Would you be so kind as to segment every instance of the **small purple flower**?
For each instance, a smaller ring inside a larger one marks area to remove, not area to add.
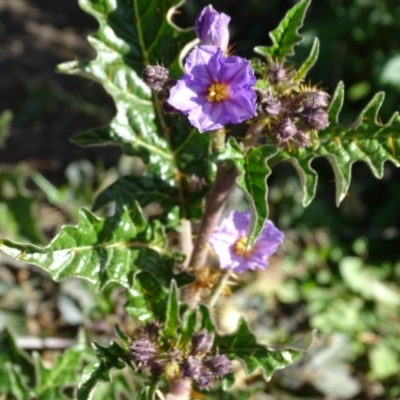
[[[276,252],[278,245],[282,243],[284,236],[282,232],[274,226],[274,225],[269,219],[265,224],[255,244],[246,251],[247,236],[250,223],[250,210],[244,212],[232,211],[228,217],[224,218],[219,229],[214,232],[209,241],[214,251],[219,258],[221,269],[231,269],[237,273],[241,273],[249,269],[263,268],[268,265],[268,259],[272,254]]]
[[[195,27],[196,34],[201,41],[202,44],[207,45],[211,45],[219,47],[224,51],[227,49],[229,38],[229,34],[228,25],[231,18],[227,15],[223,13],[219,13],[210,5],[204,7],[204,8],[196,20]]]
[[[220,48],[213,46],[198,46],[193,49],[186,59],[185,68],[185,73],[171,89],[168,103],[188,116],[190,123],[201,132],[219,129],[228,123],[239,123],[254,116],[256,112],[256,93],[252,87],[256,81],[253,71],[248,61],[237,56],[224,57]]]

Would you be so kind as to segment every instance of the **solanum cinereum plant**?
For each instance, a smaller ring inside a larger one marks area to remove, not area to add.
[[[141,176],[122,176],[98,195],[91,211],[82,208],[77,226],[65,226],[49,244],[44,248],[2,240],[1,249],[18,260],[42,266],[56,280],[68,277],[84,278],[99,290],[112,283],[126,289],[125,313],[136,322],[134,330],[119,325],[109,347],[93,344],[98,361],[85,367],[79,380],[76,397],[80,400],[90,399],[100,380],[109,380],[112,369],[130,368],[136,391],[131,398],[189,399],[193,390],[215,393],[228,390],[234,379],[232,361],[239,360],[248,375],[258,370],[267,381],[275,370],[290,365],[311,342],[308,337],[299,345],[275,348],[260,345],[242,318],[235,333],[220,335],[213,311],[231,279],[241,280],[241,273],[253,274],[255,269],[264,268],[283,241],[285,235],[268,219],[267,180],[275,163],[287,160],[297,169],[303,189],[303,204],[308,206],[315,194],[317,176],[310,163],[315,157],[326,157],[334,170],[338,205],[349,189],[352,163],[359,160],[367,162],[376,176],[381,177],[386,159],[399,166],[400,140],[395,134],[400,121],[397,113],[384,125],[376,119],[384,96],[381,92],[371,100],[355,123],[345,127],[338,122],[345,88],[341,82],[331,95],[306,80],[307,73],[318,57],[319,41],[315,39],[308,57],[297,68],[288,59],[302,38],[298,33],[310,0],[300,0],[271,34],[272,45],[255,47],[257,58],[248,60],[233,53],[229,37],[229,16],[218,12],[210,5],[202,10],[195,23],[195,30],[181,31],[171,20],[179,4],[170,9],[167,1],[80,0],[81,7],[97,19],[101,28],[88,39],[98,54],[94,60],[65,63],[58,68],[61,72],[78,74],[99,82],[115,101],[117,113],[108,126],[93,129],[74,138],[79,145],[113,144],[121,146],[126,154],[140,158],[147,168]],[[226,210],[227,199],[235,187],[241,188],[246,199],[239,210]],[[93,213],[111,203],[115,204],[113,214],[102,217]],[[27,378],[21,375],[21,387],[34,393]],[[158,204],[158,213],[148,214],[149,205]]]

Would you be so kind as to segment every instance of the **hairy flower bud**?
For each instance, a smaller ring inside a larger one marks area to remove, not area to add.
[[[154,338],[157,338],[159,331],[161,327],[159,322],[157,321],[151,321],[146,325],[145,330],[145,331],[150,337]]]
[[[195,23],[195,30],[198,37],[204,45],[211,45],[219,47],[225,52],[227,48],[229,40],[229,32],[228,25],[231,18],[227,15],[223,13],[218,13],[210,4],[209,6],[204,7],[197,19]]]
[[[164,360],[150,360],[149,362],[150,372],[153,377],[158,377],[164,372],[167,362]]]
[[[328,107],[329,103],[329,94],[323,91],[311,91],[307,92],[304,92],[301,97],[301,102],[305,109],[306,108],[311,109],[324,108]]]
[[[184,361],[181,366],[181,370],[184,377],[193,379],[195,380],[199,378],[201,373],[202,365],[202,361],[192,356],[188,356]]]
[[[283,108],[281,102],[277,99],[272,96],[267,96],[260,100],[260,108],[263,113],[268,116],[276,116],[280,114],[283,110]]]
[[[156,349],[153,343],[149,339],[145,337],[141,337],[133,341],[130,347],[131,355],[134,361],[142,364],[147,365],[148,361],[156,354]]]
[[[145,83],[154,91],[158,92],[166,88],[166,85],[169,81],[169,73],[168,69],[161,65],[149,65],[143,70],[142,77]]]
[[[301,117],[303,121],[309,128],[317,130],[322,130],[326,128],[329,124],[329,117],[327,112],[321,109],[304,109],[302,113],[301,112]]]
[[[194,379],[195,382],[198,387],[203,390],[203,389],[207,389],[211,387],[214,382],[214,378],[213,374],[210,370],[206,368],[202,368],[198,377],[199,378]]]
[[[298,130],[296,134],[293,138],[293,140],[296,146],[300,148],[306,147],[310,146],[311,142],[310,136],[309,133],[305,132],[301,130]]]
[[[209,357],[204,361],[204,365],[212,371],[216,376],[221,377],[227,374],[232,371],[232,366],[231,362],[225,355],[221,355],[217,354],[217,355],[210,357]]]
[[[286,142],[290,140],[296,133],[297,132],[297,128],[296,126],[289,117],[286,117],[282,119],[282,120],[278,125],[276,129],[277,134],[278,136],[278,140],[281,142]]]
[[[212,347],[213,343],[214,337],[213,335],[204,330],[201,331],[193,335],[191,340],[192,348],[191,353],[192,355],[196,355],[199,353],[206,353],[210,351]]]
[[[268,79],[271,84],[274,85],[280,84],[286,80],[288,76],[287,71],[283,65],[282,63],[277,62],[274,64],[270,65],[268,72]]]

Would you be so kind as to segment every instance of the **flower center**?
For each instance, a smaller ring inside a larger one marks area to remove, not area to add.
[[[250,255],[253,249],[251,247],[250,249],[246,251],[247,237],[242,237],[235,242],[233,246],[233,251],[238,255],[244,257],[246,257]]]
[[[219,102],[225,100],[230,97],[229,96],[229,87],[226,83],[214,82],[216,83],[212,83],[208,89],[208,93],[206,97],[209,102]]]

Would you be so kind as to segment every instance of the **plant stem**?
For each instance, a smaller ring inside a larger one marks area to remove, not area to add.
[[[189,264],[192,270],[195,272],[202,268],[206,262],[208,253],[208,240],[218,225],[222,213],[230,192],[234,185],[239,174],[234,164],[230,161],[223,161],[218,164],[216,178],[214,185],[206,201],[206,205],[203,218],[200,225],[199,230],[194,246],[194,248],[191,259]]]
[[[231,275],[232,271],[228,268],[221,277],[220,281],[219,281],[218,285],[216,285],[214,289],[210,299],[208,303],[209,307],[212,308],[214,307],[228,280]]]
[[[180,222],[181,222],[181,230],[179,234],[179,242],[180,248],[182,252],[186,257],[186,258],[182,266],[183,270],[187,268],[189,264],[190,257],[192,253],[193,249],[192,234],[191,221],[186,219],[182,218]]]
[[[246,150],[247,151],[252,147],[253,147],[257,144],[262,132],[266,125],[266,118],[264,117],[258,117],[253,120],[253,121],[249,127],[244,138],[243,143]]]
[[[224,128],[210,132],[211,142],[212,148],[214,153],[218,153],[222,152],[225,148],[225,139],[226,133]]]

